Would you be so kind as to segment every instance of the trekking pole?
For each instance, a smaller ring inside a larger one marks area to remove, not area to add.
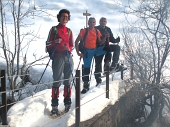
[[[92,70],[93,70],[94,58],[93,59],[92,64],[92,68],[90,72],[90,77],[89,81],[91,81]]]
[[[79,63],[77,69],[78,71],[79,67],[81,60],[82,57],[80,57]]]
[[[39,84],[48,66],[50,61],[53,57],[58,45],[57,43],[55,47],[55,48],[52,53],[52,55],[51,55],[49,60],[47,64],[46,65],[46,66],[38,82],[38,84]],[[38,86],[37,85],[34,91],[35,92]]]
[[[73,83],[76,90],[75,81],[74,83],[74,78],[72,68],[72,66],[70,62],[70,58],[69,55],[68,50],[66,50],[66,54],[69,62],[70,67],[70,71],[73,79]],[[66,48],[66,45],[65,46]]]

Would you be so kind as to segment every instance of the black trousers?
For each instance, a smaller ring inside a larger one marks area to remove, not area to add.
[[[116,63],[118,63],[120,54],[120,46],[118,45],[110,45],[111,52],[115,52],[113,54],[113,58],[112,55],[110,52],[104,55],[98,56],[94,56],[95,60],[95,78],[97,83],[101,82],[102,81],[100,77],[101,77],[102,67],[102,61],[104,56],[105,56],[104,63],[109,62],[111,62],[111,58],[112,60],[112,65]]]
[[[89,82],[90,78],[89,80],[90,68],[85,68],[82,64],[82,78],[83,82]]]

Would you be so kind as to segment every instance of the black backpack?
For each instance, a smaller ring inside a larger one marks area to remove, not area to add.
[[[83,39],[80,40],[79,46],[79,50],[82,54],[85,50],[85,45],[84,47],[85,43],[84,43],[88,33],[88,28],[85,28],[86,31]],[[96,28],[95,27],[96,31],[96,39],[97,40],[98,35],[98,32]],[[96,41],[96,43],[98,42]],[[81,30],[82,30],[82,29],[81,28]]]

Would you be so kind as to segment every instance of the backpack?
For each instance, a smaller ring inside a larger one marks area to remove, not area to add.
[[[51,47],[51,48],[47,48],[48,46],[51,45],[51,42],[48,42],[46,41],[46,52],[48,52],[49,56],[52,57],[53,54],[55,53],[56,49],[54,49],[54,47]],[[53,41],[55,39],[58,38],[58,30],[56,26],[54,26],[52,28],[54,31]],[[71,30],[69,28],[67,28],[68,34],[70,36],[71,35]],[[56,48],[56,47],[55,48]],[[54,52],[54,53],[53,53]]]
[[[85,30],[85,34],[83,38],[83,39],[80,40],[79,46],[79,50],[82,54],[84,52],[86,48],[85,47],[85,40],[87,36],[88,32],[88,28],[85,28],[86,32]],[[98,31],[95,27],[96,31],[96,38],[98,37]],[[82,29],[81,28],[81,30],[82,30]],[[97,40],[98,39],[96,39],[96,40]],[[97,44],[97,41],[96,42]]]

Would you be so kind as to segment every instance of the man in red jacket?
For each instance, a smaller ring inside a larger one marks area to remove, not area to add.
[[[58,16],[57,14],[57,18],[59,23],[57,26],[54,26],[50,29],[48,37],[46,43],[46,47],[51,59],[52,59],[52,64],[53,78],[54,80],[52,88],[52,106],[51,115],[59,115],[58,107],[59,97],[59,88],[61,85],[62,72],[64,75],[64,79],[65,79],[63,83],[64,85],[64,95],[63,93],[64,98],[65,112],[68,112],[70,108],[71,104],[71,94],[72,90],[71,83],[71,77],[72,73],[71,71],[73,68],[73,60],[71,54],[73,46],[73,38],[72,31],[68,28],[66,26],[67,23],[70,19],[70,12],[66,9],[61,9],[63,10],[60,10]]]

